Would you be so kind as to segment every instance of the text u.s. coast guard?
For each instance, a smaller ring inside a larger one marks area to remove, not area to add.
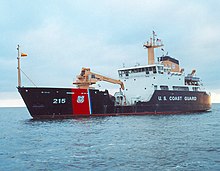
[[[158,101],[183,101],[181,100],[188,101],[196,101],[197,99],[197,97],[195,96],[159,96],[157,97]]]

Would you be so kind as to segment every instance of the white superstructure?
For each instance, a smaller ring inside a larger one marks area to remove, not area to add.
[[[180,69],[179,65],[179,61],[169,56],[163,56],[159,58],[157,63],[154,62],[154,48],[158,48],[164,45],[161,43],[155,42],[155,34],[153,31],[153,38],[150,39],[150,42],[148,42],[144,45],[148,50],[148,65],[131,67],[129,68],[124,68],[118,69],[119,78],[124,84],[125,89],[123,92],[115,94],[116,99],[120,104],[124,103],[126,105],[131,105],[136,103],[140,101],[145,102],[149,101],[153,94],[155,90],[183,91],[200,91],[200,82],[199,78],[195,77],[194,78],[195,70],[190,74],[186,77],[183,69]]]

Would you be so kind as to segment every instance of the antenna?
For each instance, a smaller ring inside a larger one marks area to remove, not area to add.
[[[161,40],[161,39],[156,38],[157,35],[156,34],[154,30],[153,32],[153,36],[149,39],[151,40],[146,42],[148,43],[146,43],[142,46],[148,49],[148,62],[149,66],[150,64],[154,64],[155,63],[154,56],[154,48],[158,48],[164,46]]]
[[[18,87],[21,87],[21,75],[20,62],[20,47],[21,46],[17,45],[18,57],[17,55],[18,65],[17,67],[18,71]]]

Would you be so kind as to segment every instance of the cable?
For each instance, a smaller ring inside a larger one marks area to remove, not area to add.
[[[22,72],[31,83],[36,87],[38,86],[26,75],[22,69],[20,69]]]

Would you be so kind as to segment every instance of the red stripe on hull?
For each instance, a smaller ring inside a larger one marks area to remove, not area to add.
[[[86,89],[72,89],[72,103],[73,115],[76,116],[88,116],[90,115],[90,111],[88,95],[88,90]]]

